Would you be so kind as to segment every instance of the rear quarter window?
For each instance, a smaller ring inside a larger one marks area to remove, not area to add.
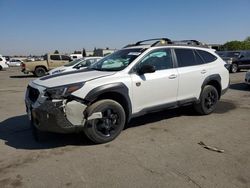
[[[217,57],[206,51],[200,50],[196,50],[199,55],[201,56],[205,63],[209,63],[214,61],[218,58]]]
[[[198,65],[198,63],[195,56],[194,51],[191,49],[175,49],[175,52],[178,63],[178,67],[186,67],[191,66]]]

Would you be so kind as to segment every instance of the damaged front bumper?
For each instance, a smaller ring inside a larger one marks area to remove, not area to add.
[[[35,105],[28,99],[25,100],[26,104],[26,109],[28,114],[31,121],[35,127],[42,131],[54,132],[59,133],[69,133],[78,132],[82,131],[86,122],[84,115],[84,111],[86,110],[87,106],[87,105],[81,103],[76,101],[73,101],[67,102],[67,100],[46,100],[42,103],[38,105]]]

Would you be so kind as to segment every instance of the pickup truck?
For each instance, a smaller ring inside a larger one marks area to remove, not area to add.
[[[66,55],[58,54],[47,54],[44,56],[44,60],[40,61],[24,62],[21,65],[22,72],[26,74],[31,73],[33,73],[35,76],[40,77],[46,75],[48,71],[54,68],[62,66],[66,63],[70,61],[70,57]]]

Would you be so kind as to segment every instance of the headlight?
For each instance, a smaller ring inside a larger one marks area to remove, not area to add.
[[[73,84],[67,85],[51,88],[47,88],[45,92],[45,96],[46,96],[53,99],[60,99],[68,97],[70,94],[79,89],[83,87],[84,83],[76,83],[78,84]]]

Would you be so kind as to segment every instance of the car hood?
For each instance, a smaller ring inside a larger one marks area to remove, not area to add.
[[[115,74],[116,72],[99,71],[88,69],[83,69],[85,70],[73,71],[62,73],[51,75],[45,76],[37,79],[33,81],[33,83],[41,86],[48,87],[55,87],[63,85],[71,84],[81,82],[86,82],[90,80],[97,79],[103,77],[109,76]]]

